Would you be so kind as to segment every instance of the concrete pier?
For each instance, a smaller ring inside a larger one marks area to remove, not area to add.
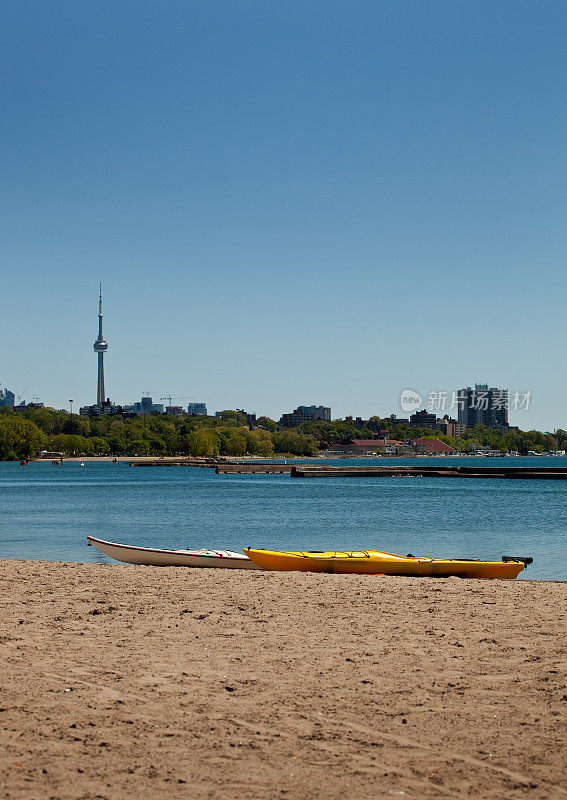
[[[265,464],[261,463],[249,464],[232,464],[223,464],[216,467],[216,474],[289,474],[293,468],[293,464]]]
[[[206,467],[213,468],[217,466],[219,461],[215,459],[193,458],[168,458],[159,459],[142,459],[130,461],[129,466],[139,467],[172,466]]]
[[[492,478],[509,479],[544,479],[567,480],[567,467],[544,467],[540,468],[504,467],[457,466],[445,465],[424,465],[414,466],[400,465],[335,467],[327,465],[318,466],[314,469],[309,465],[297,465],[292,468],[290,473],[291,477],[393,477],[397,476],[426,477]]]
[[[383,477],[407,476],[416,477],[444,477],[510,479],[542,479],[567,480],[567,466],[529,468],[501,466],[480,466],[472,464],[467,466],[428,464],[386,464],[367,466],[333,466],[323,463],[314,464],[282,463],[257,463],[228,461],[212,458],[166,458],[162,459],[142,459],[129,462],[130,466],[180,466],[214,468],[217,474],[231,475],[238,474],[284,474],[293,477]]]
[[[129,466],[181,466],[215,468],[217,474],[289,474],[293,466],[293,463],[284,464],[239,462],[233,461],[226,461],[215,458],[173,458],[169,457],[161,459],[143,459],[130,461]],[[319,469],[319,464],[313,466]],[[327,464],[322,466],[327,468]]]

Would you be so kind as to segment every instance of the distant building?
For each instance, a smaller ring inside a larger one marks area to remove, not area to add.
[[[466,432],[466,425],[460,423],[455,419],[450,418],[447,414],[441,419],[437,419],[436,427],[444,434],[451,437],[458,437],[463,436]]]
[[[409,419],[409,423],[412,427],[429,428],[436,428],[437,418],[434,413],[430,413],[425,409],[413,413]]]
[[[153,402],[151,396],[142,397],[140,404],[140,414],[152,414],[152,408]]]
[[[123,406],[123,412],[129,416],[150,415],[162,414],[164,411],[164,406],[160,403],[153,403],[152,397],[148,396],[146,397],[142,397],[141,400],[128,405]]]
[[[356,429],[364,428],[368,424],[368,420],[365,420],[358,416],[354,419],[351,415],[345,417],[345,422],[351,423]]]
[[[256,414],[248,412],[243,409],[236,409],[237,412],[245,416],[247,425],[250,427],[254,426],[256,423]]]
[[[96,417],[105,414],[114,416],[123,414],[124,410],[123,406],[112,404],[109,398],[103,402],[102,405],[95,404],[91,406],[87,406],[79,408],[79,414],[83,416]]]
[[[29,410],[35,410],[40,409],[45,407],[43,402],[34,402],[26,404],[23,400],[18,406],[13,407],[14,412],[23,412]]]
[[[457,397],[458,413],[458,422],[468,428],[480,425],[500,430],[508,430],[508,390],[494,387],[489,388],[487,384],[475,384],[474,390],[470,387],[460,390]]]
[[[457,452],[453,447],[438,439],[418,439],[411,442],[416,451],[432,455],[451,455]]]
[[[364,455],[370,453],[390,453],[394,454],[404,447],[402,442],[384,437],[375,439],[365,440],[353,439],[344,445],[334,445],[332,449],[341,452],[356,455]]]
[[[189,403],[187,409],[187,413],[191,416],[198,416],[207,415],[207,408],[205,403],[199,402],[195,402],[193,403]]]
[[[179,416],[183,416],[185,412],[181,406],[166,406],[165,409],[165,415]]]
[[[7,407],[14,408],[15,400],[15,394],[11,391],[5,388],[5,389],[0,390],[0,407]]]
[[[295,427],[304,422],[327,421],[331,421],[331,407],[316,406],[299,406],[291,413],[283,414],[279,422],[280,426],[285,427]]]

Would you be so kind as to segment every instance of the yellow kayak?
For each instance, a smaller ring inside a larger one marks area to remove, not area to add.
[[[529,558],[503,556],[501,561],[486,561],[467,559],[439,559],[409,556],[402,556],[381,551],[370,550],[353,552],[286,552],[245,548],[244,553],[259,566],[267,570],[321,572],[341,574],[383,574],[403,576],[432,576],[443,577],[454,576],[464,578],[496,578],[513,579],[533,561]]]

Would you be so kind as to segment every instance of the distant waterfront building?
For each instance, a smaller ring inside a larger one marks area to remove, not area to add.
[[[199,402],[195,402],[193,403],[189,403],[187,409],[187,413],[191,416],[198,416],[207,415],[207,408],[205,403]]]
[[[91,406],[87,406],[79,408],[79,414],[82,416],[96,417],[104,414],[113,415],[122,415],[127,408],[111,403],[110,399],[103,401],[102,405],[95,404]]]
[[[359,416],[353,419],[352,415],[346,416],[344,421],[353,425],[355,428],[359,429],[367,426],[369,421],[364,419]]]
[[[152,410],[153,400],[152,402],[152,397],[148,396],[146,397],[142,397],[140,405],[140,414],[151,414]]]
[[[460,423],[455,419],[451,418],[446,414],[442,419],[438,419],[437,422],[436,427],[444,434],[451,437],[458,437],[463,436],[466,432],[466,425]]]
[[[425,409],[413,413],[409,419],[409,423],[412,427],[429,428],[435,428],[437,423],[437,418],[435,413],[430,413]]]
[[[166,406],[165,409],[165,414],[168,415],[179,416],[183,416],[184,414],[183,408],[180,406]]]
[[[164,413],[164,405],[161,403],[153,403],[152,397],[144,397],[139,401],[123,407],[124,412],[130,416],[147,415],[158,415]]]
[[[23,400],[19,405],[13,407],[13,412],[23,412],[29,410],[35,410],[40,409],[45,407],[43,402],[34,402],[26,404]]]
[[[432,455],[452,455],[458,453],[454,448],[438,439],[418,439],[410,442],[417,452]]]
[[[331,421],[331,408],[327,407],[311,405],[313,406],[299,406],[291,413],[283,414],[279,422],[280,426],[285,427],[295,427],[304,422],[327,421]]]
[[[508,390],[494,387],[489,388],[487,384],[475,384],[475,388],[468,387],[459,391],[457,399],[458,409],[458,422],[468,428],[478,425],[483,425],[487,427],[502,430],[508,430]]]
[[[362,456],[372,453],[394,454],[399,452],[404,449],[404,444],[397,440],[391,439],[387,437],[367,440],[354,439],[350,439],[347,444],[341,445],[333,445],[332,449],[338,452]]]
[[[15,400],[15,394],[11,391],[6,388],[1,390],[0,391],[0,407],[7,407],[14,408]]]
[[[248,412],[243,409],[236,409],[237,413],[243,414],[246,419],[246,424],[250,427],[256,425],[256,414],[254,413]]]

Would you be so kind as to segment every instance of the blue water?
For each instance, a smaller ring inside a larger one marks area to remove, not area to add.
[[[525,578],[567,580],[567,481],[433,478],[323,478],[293,479],[286,475],[216,475],[213,469],[162,467],[131,468],[126,463],[86,462],[84,467],[71,462],[55,467],[48,463],[0,463],[0,558],[111,563],[109,558],[84,541],[88,534],[119,542],[167,548],[213,547],[239,550],[245,546],[281,549],[345,550],[372,548],[395,552],[452,557],[499,558],[502,554],[532,556],[535,563],[523,574]],[[424,462],[496,466],[499,462],[518,467],[567,465],[567,458],[450,459]],[[334,462],[341,464],[383,463],[363,459]],[[414,460],[395,459],[386,463],[421,463]]]

